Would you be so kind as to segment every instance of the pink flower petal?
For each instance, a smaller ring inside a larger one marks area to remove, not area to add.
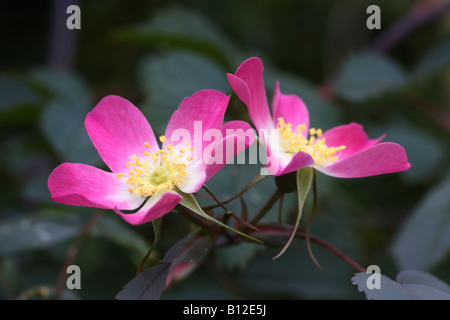
[[[164,215],[174,209],[177,204],[182,200],[182,197],[177,193],[173,191],[160,191],[150,197],[146,204],[137,212],[128,214],[121,211],[116,207],[114,211],[118,214],[127,222],[131,224],[136,225],[143,224],[154,220]]]
[[[186,173],[184,178],[184,182],[178,184],[177,186],[182,192],[187,193],[193,193],[199,190],[203,185],[207,178],[205,167],[207,166],[203,163],[192,163],[185,169]]]
[[[123,181],[118,179],[114,173],[108,172],[102,170],[88,165],[75,163],[64,163],[53,170],[48,179],[48,185],[51,195],[51,199],[56,202],[70,205],[92,207],[111,209],[118,207],[124,210],[132,210],[138,208],[144,200],[133,196],[128,191],[127,186]]]
[[[275,88],[272,106],[274,127],[278,127],[278,120],[281,116],[284,119],[285,123],[291,123],[294,132],[297,125],[305,125],[306,129],[305,132],[307,137],[309,128],[309,113],[304,102],[296,95],[286,95],[281,93],[279,88],[279,84],[277,81]]]
[[[148,142],[154,151],[159,149],[152,128],[140,110],[127,100],[117,96],[107,96],[101,100],[93,110],[86,116],[85,125],[87,131],[93,143],[103,160],[113,172],[120,172],[124,171],[126,162],[130,160],[130,156],[134,154],[139,154],[145,150],[144,142]]]
[[[345,149],[341,151],[339,156],[339,160],[342,160],[354,154],[370,147],[376,144],[384,138],[384,136],[376,139],[369,139],[362,126],[362,125],[355,123],[349,123],[351,124],[338,126],[327,131],[322,135],[325,139],[325,144],[329,147],[338,147],[345,144]]]
[[[406,153],[403,147],[395,143],[386,142],[384,143],[376,144],[366,149],[349,156],[329,166],[317,169],[325,174],[336,177],[343,178],[356,178],[404,171],[409,169],[412,166],[408,163]]]
[[[206,163],[206,181],[216,174],[219,170],[239,153],[243,151],[255,142],[255,134],[253,129],[247,122],[241,121],[231,121],[226,123],[225,123],[221,129],[221,134],[223,138],[219,141],[214,141],[210,148],[214,151],[207,155],[206,152],[209,148],[205,149],[205,154],[203,155],[203,159]],[[212,154],[213,159],[209,158]],[[233,162],[237,164],[237,161]]]
[[[270,174],[275,176],[279,176],[293,172],[305,167],[314,165],[314,161],[312,157],[307,153],[300,151],[292,155],[285,153],[284,155],[277,157],[274,152],[270,157],[272,160],[267,164],[267,168]]]
[[[184,138],[187,140],[190,138],[189,144],[194,147],[194,151],[199,152],[199,148],[203,150],[205,143],[202,142],[204,132],[209,129],[215,128],[219,129],[222,125],[225,113],[230,97],[217,90],[208,89],[202,90],[183,100],[178,108],[173,114],[169,121],[165,134],[167,140],[164,145],[170,144],[175,145],[183,142]],[[185,138],[184,132],[190,136]],[[183,133],[180,136],[179,132]]]
[[[251,119],[258,131],[263,128],[268,129],[273,128],[272,119],[269,108],[263,79],[263,62],[258,58],[254,57],[243,62],[237,70],[235,74],[227,74],[228,81],[236,94],[246,105]]]

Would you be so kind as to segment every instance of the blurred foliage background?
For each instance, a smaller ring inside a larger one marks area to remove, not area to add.
[[[225,73],[234,71],[247,57],[258,56],[264,61],[267,92],[271,97],[276,80],[280,81],[281,91],[301,96],[310,110],[311,125],[325,129],[353,121],[362,123],[371,138],[386,133],[385,141],[399,142],[406,149],[412,168],[407,172],[360,179],[337,179],[318,174],[319,210],[310,232],[333,244],[364,266],[379,265],[383,274],[393,278],[400,271],[410,269],[426,271],[450,283],[450,175],[450,18],[447,1],[420,0],[376,1],[381,10],[381,30],[368,30],[366,8],[374,1],[347,0],[298,1],[294,0],[146,1],[142,0],[42,1],[29,2],[0,2],[0,32],[2,43],[0,54],[0,187],[0,299],[36,298],[113,299],[125,284],[134,277],[138,265],[153,241],[152,225],[129,226],[112,212],[55,204],[50,199],[46,181],[50,173],[61,162],[81,162],[105,168],[84,130],[84,117],[104,95],[115,94],[130,100],[144,112],[156,133],[162,133],[170,116],[183,98],[203,88],[213,88],[231,94]],[[365,299],[350,280],[356,271],[322,248],[313,245],[313,249],[324,270],[319,270],[308,255],[304,241],[298,239],[280,259],[272,260],[280,249],[247,243],[215,250],[202,265],[163,293],[162,299]],[[240,191],[260,169],[254,165],[229,165],[207,184],[222,200]],[[191,231],[191,226],[178,213],[168,213],[163,220],[161,239],[152,258],[154,263],[175,243]],[[275,189],[274,179],[268,178],[244,196],[249,216],[256,213]],[[82,290],[65,290],[65,265],[69,262],[81,267]],[[76,3],[81,9],[81,30],[67,30],[65,8]],[[226,118],[248,120],[245,106],[233,94]],[[283,219],[288,224],[295,217],[296,195],[288,195],[283,206]],[[276,221],[278,208],[274,207],[265,219]],[[243,209],[238,201],[230,206],[238,213]]]

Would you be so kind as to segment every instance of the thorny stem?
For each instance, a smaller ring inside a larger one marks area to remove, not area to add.
[[[228,203],[240,197],[246,192],[259,182],[263,180],[266,176],[267,175],[259,175],[259,174],[254,178],[238,193],[232,197],[226,200],[221,202],[222,204],[223,205]],[[206,210],[213,209],[221,205],[217,204],[216,205],[212,205],[204,207],[203,209]]]
[[[342,260],[359,272],[366,272],[366,269],[357,262],[333,245],[325,240],[313,235],[307,234],[303,230],[298,230],[294,235],[298,238],[305,239],[308,237],[310,241],[316,243],[335,255]],[[279,227],[271,225],[269,226],[265,226],[259,225],[260,232],[257,234],[265,234],[287,235],[291,235],[292,231],[292,228]]]
[[[55,288],[55,298],[58,300],[62,298],[63,291],[67,274],[67,267],[73,264],[76,258],[81,247],[82,243],[91,230],[97,225],[103,215],[103,211],[99,211],[95,210],[89,219],[82,227],[79,234],[69,248],[68,247],[66,258],[63,267],[60,271]]]
[[[337,248],[328,242],[318,237],[308,234],[308,237],[311,241],[320,245],[326,249],[334,254],[342,260],[351,266],[356,270],[359,272],[366,272],[366,269],[347,255]],[[299,238],[306,238],[307,234],[300,231],[296,233]]]
[[[203,187],[218,204],[221,207],[225,210],[225,214],[222,222],[226,224],[227,224],[229,219],[231,216],[233,217],[242,224],[246,226],[255,230],[257,230],[257,228],[256,228],[240,217],[236,215],[233,211],[229,209],[222,203],[219,200],[211,190],[205,185],[203,185]]]
[[[210,189],[205,185],[203,185],[203,187],[212,198],[216,201],[219,206],[223,208],[226,212],[230,211],[224,204],[220,202],[220,201]]]

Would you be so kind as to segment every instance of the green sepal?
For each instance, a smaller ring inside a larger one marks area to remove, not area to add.
[[[310,167],[306,167],[297,171],[297,182],[298,204],[298,209],[296,221],[294,226],[293,231],[289,239],[283,248],[278,255],[272,259],[275,259],[281,256],[287,249],[290,245],[294,238],[298,228],[302,215],[304,204],[311,186],[313,179],[314,174],[313,173],[314,168]]]
[[[259,240],[250,236],[231,227],[219,221],[205,213],[200,206],[193,195],[189,193],[185,193],[178,189],[175,191],[180,194],[183,198],[179,204],[187,208],[193,212],[208,220],[217,224],[227,229],[247,238],[257,242],[262,243],[263,242]]]
[[[154,239],[152,244],[149,250],[145,256],[142,260],[138,268],[137,273],[138,274],[142,272],[145,268],[145,265],[149,257],[154,249],[155,249],[158,242],[160,238],[162,221],[162,217],[154,220],[153,219],[152,223],[154,234]]]

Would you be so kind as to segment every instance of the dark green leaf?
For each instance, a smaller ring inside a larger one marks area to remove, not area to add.
[[[413,74],[418,77],[425,77],[433,74],[434,73],[441,72],[447,68],[450,64],[450,37],[447,37],[433,47],[421,58],[417,64],[414,69]]]
[[[0,224],[0,256],[9,255],[26,251],[40,249],[49,247],[72,238],[79,232],[79,224],[75,224],[69,220],[59,219],[50,217],[36,216],[30,216],[6,221]]]
[[[23,84],[19,81],[10,76],[0,74],[0,111],[7,110],[19,106],[36,102],[39,97],[36,93],[27,86]]]
[[[341,69],[338,73],[335,90],[338,95],[345,99],[353,101],[361,101],[370,98],[376,97],[401,88],[407,83],[408,76],[404,70],[393,60],[386,56],[367,52],[363,52],[353,56],[344,63]]]
[[[165,285],[167,277],[171,267],[170,263],[162,263],[157,265],[142,272],[123,287],[123,290],[118,293],[115,298],[119,300],[158,300],[160,297]]]
[[[368,280],[371,281],[369,277],[377,275],[371,273],[356,273],[352,279],[352,283],[358,286],[358,290],[366,294],[367,299],[372,300],[450,300],[450,287],[446,284],[432,275],[427,273],[413,270],[407,270],[398,274],[395,281],[380,273],[380,289],[374,288],[370,289],[367,285]]]
[[[161,10],[152,15],[149,20],[135,27],[123,29],[116,33],[116,38],[120,40],[139,44],[165,47],[170,46],[176,49],[187,49],[204,54],[219,61],[224,65],[228,64],[230,58],[235,57],[235,61],[241,60],[238,48],[217,28],[213,22],[200,12],[181,7],[172,7],[165,10]]]
[[[190,234],[178,242],[171,248],[166,252],[162,261],[169,263],[173,266],[183,263],[192,263],[202,261],[210,252],[215,242],[214,238],[197,231]]]
[[[449,250],[450,246],[450,176],[443,181],[428,192],[405,220],[394,241],[392,248],[395,260],[401,269],[412,268],[422,270],[427,270],[441,260]]]
[[[260,245],[254,243],[248,242],[243,242],[238,245],[220,248],[214,251],[214,255],[215,259],[219,265],[225,267],[230,270],[241,269],[245,268],[248,264],[251,261],[260,253],[266,249],[266,248]]]
[[[222,68],[212,61],[188,52],[174,52],[161,57],[151,56],[144,58],[139,69],[139,80],[146,98],[143,108],[146,115],[152,127],[159,135],[164,134],[166,126],[172,114],[177,108],[183,99],[202,89],[215,89],[224,92],[230,88],[226,81],[225,72]]]
[[[93,236],[107,239],[119,245],[128,250],[134,261],[139,261],[146,252],[148,247],[148,245],[141,235],[128,225],[124,223],[122,219],[118,216],[113,214],[105,214],[91,233]]]

